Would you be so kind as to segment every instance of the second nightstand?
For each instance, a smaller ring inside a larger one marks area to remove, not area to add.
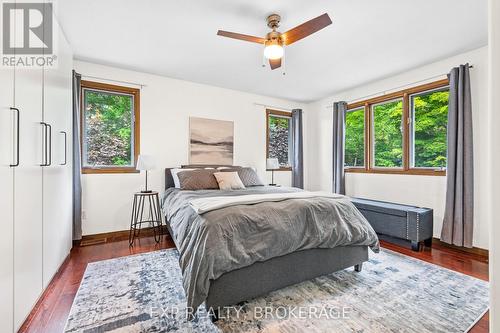
[[[153,228],[154,235],[156,243],[160,242],[162,221],[158,192],[138,192],[134,194],[134,198],[133,205],[129,236],[129,245],[133,247],[134,239],[140,235],[141,225],[147,223]],[[144,210],[146,202],[149,201],[145,212]],[[144,220],[144,215],[149,216]]]

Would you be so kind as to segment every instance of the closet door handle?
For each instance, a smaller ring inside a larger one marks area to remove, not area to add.
[[[47,155],[47,151],[48,151],[47,147],[48,137],[48,125],[44,122],[40,122],[40,123],[43,127],[43,143],[42,164],[41,162],[40,166],[48,166],[47,159],[48,161]]]
[[[19,162],[20,142],[20,113],[19,109],[14,107],[10,107],[10,110],[14,111],[16,114],[16,159],[15,163],[11,164],[10,163],[10,167],[15,167],[19,166]]]
[[[64,131],[60,131],[60,133],[64,135],[64,162],[59,165],[66,165],[67,163],[67,133]]]
[[[48,127],[49,131],[48,130],[49,135],[49,139],[47,144],[48,146],[48,161],[47,166],[51,166],[52,162],[52,129],[51,125],[47,123],[46,126]]]

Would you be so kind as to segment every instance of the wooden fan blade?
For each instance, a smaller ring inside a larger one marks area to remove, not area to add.
[[[332,23],[331,19],[327,13],[319,16],[296,27],[286,32],[282,35],[285,45],[289,45],[314,33],[324,28]]]
[[[260,37],[257,37],[249,35],[242,34],[231,32],[219,30],[217,33],[217,35],[230,38],[252,42],[256,43],[263,44],[265,43],[265,39]]]
[[[281,67],[281,58],[279,59],[269,59],[270,66],[272,70],[276,69],[280,67]]]

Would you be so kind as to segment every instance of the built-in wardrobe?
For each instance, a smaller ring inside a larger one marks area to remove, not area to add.
[[[69,253],[72,243],[72,75],[72,52],[54,16],[53,24],[54,52],[57,57],[56,67],[33,68],[18,67],[0,69],[0,212],[1,216],[0,245],[0,332],[16,332],[21,326]]]

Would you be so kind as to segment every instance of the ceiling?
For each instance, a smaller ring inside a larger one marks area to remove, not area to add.
[[[65,0],[57,2],[59,19],[78,59],[238,90],[304,102],[313,101],[339,91],[396,74],[400,72],[487,44],[487,0],[294,0],[280,1],[258,0],[247,1],[229,0],[105,0]],[[220,29],[263,37],[268,30],[265,18],[274,11],[282,16],[280,32],[284,31],[326,12],[332,17],[332,25],[286,48],[285,53],[285,72],[263,68],[263,47],[259,45],[217,36],[216,31]]]

